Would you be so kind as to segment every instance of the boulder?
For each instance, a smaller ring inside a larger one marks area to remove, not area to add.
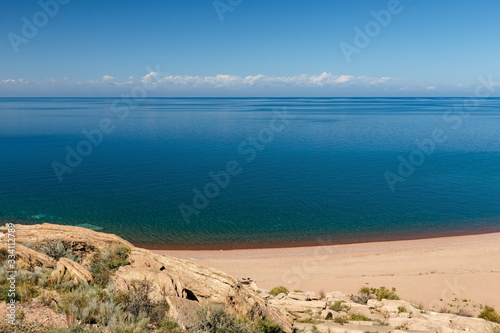
[[[29,266],[34,267],[41,266],[50,267],[54,267],[56,264],[56,260],[40,252],[38,252],[19,243],[16,243],[16,258],[26,262]],[[3,243],[5,244],[0,245],[0,248],[7,249],[7,244]]]
[[[310,300],[319,300],[322,298],[314,292],[310,291],[309,291],[305,293]]]
[[[383,306],[382,302],[379,301],[374,299],[370,299],[367,301],[367,305],[368,307],[373,309],[378,308],[382,306]]]
[[[172,318],[176,318],[179,324],[183,329],[188,330],[193,328],[197,320],[197,312],[202,308],[199,302],[194,301],[183,298],[170,296],[166,298],[167,302],[169,305],[169,314]]]
[[[354,314],[364,316],[368,318],[371,318],[372,313],[368,307],[360,304],[351,304],[351,306],[349,312],[350,314]]]
[[[73,279],[73,285],[79,285],[80,283],[87,284],[92,281],[93,278],[91,273],[81,265],[69,259],[65,258],[61,258],[57,263],[56,268],[50,275],[50,280],[56,283],[60,283],[68,273]]]
[[[279,308],[285,309],[292,312],[304,312],[309,309],[310,310],[316,310],[320,311],[326,308],[327,303],[323,301],[302,301],[287,299],[281,299],[283,300],[275,299],[270,299],[268,302],[269,305],[274,307]]]
[[[410,313],[418,313],[421,311],[412,306],[412,304],[406,301],[400,300],[391,300],[383,299],[381,302],[383,306],[393,306],[397,308],[400,307],[404,308]]]
[[[399,311],[397,307],[392,305],[385,305],[380,308],[380,313],[381,313],[386,317],[395,317],[398,315]]]
[[[287,296],[287,298],[295,300],[306,301],[307,301],[311,300],[308,296],[304,294],[294,293],[289,293]]]
[[[327,320],[332,320],[341,316],[342,316],[341,314],[335,311],[328,309],[324,310],[322,310],[321,314],[321,318]]]

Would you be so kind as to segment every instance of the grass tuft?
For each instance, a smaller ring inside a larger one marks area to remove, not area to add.
[[[268,293],[274,296],[276,296],[281,293],[288,294],[289,292],[287,288],[283,286],[279,286],[275,287]]]

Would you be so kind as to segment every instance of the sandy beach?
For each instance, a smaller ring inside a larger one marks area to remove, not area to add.
[[[380,287],[395,287],[400,297],[430,309],[441,310],[445,307],[455,312],[460,307],[465,307],[473,311],[481,304],[488,304],[500,309],[500,233],[397,241],[306,247],[213,251],[154,250],[155,253],[164,254],[191,260],[200,264],[221,270],[237,278],[252,278],[261,288],[270,289],[281,284],[291,290],[355,293],[361,286]]]

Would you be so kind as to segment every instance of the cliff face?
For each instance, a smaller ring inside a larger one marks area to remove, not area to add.
[[[262,318],[266,317],[281,325],[285,332],[292,332],[293,317],[284,310],[274,309],[267,306],[265,300],[254,291],[245,287],[232,277],[218,270],[201,266],[189,261],[168,256],[155,254],[148,250],[135,247],[130,243],[115,235],[98,232],[79,227],[56,225],[44,223],[40,225],[16,225],[16,240],[18,244],[25,243],[35,244],[49,240],[56,239],[73,244],[73,248],[82,253],[84,263],[86,255],[97,249],[102,249],[114,243],[119,243],[131,248],[131,252],[129,256],[130,265],[121,267],[112,277],[112,281],[118,289],[128,289],[135,280],[148,280],[153,284],[155,292],[154,298],[166,298],[170,306],[171,315],[177,319],[181,325],[187,328],[195,321],[196,312],[204,305],[213,304],[219,304],[232,311],[253,318]],[[43,255],[21,245],[18,245],[18,256],[30,262],[47,264],[50,259]],[[58,274],[64,274],[65,270],[78,269],[59,262],[58,269]],[[86,276],[83,271],[75,275]],[[80,280],[86,283],[85,279]]]

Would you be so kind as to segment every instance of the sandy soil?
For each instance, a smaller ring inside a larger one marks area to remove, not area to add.
[[[227,251],[184,251],[154,250],[154,252],[188,259],[203,265],[221,270],[237,278],[250,278],[256,281],[260,288],[269,289],[278,285],[286,286],[290,290],[317,291],[341,291],[345,293],[356,293],[361,286],[380,287],[395,287],[401,298],[424,305],[428,309],[441,310],[446,307],[453,312],[463,306],[476,312],[480,304],[488,304],[500,309],[500,233],[438,238],[417,240],[381,242],[311,247],[235,250]]]

